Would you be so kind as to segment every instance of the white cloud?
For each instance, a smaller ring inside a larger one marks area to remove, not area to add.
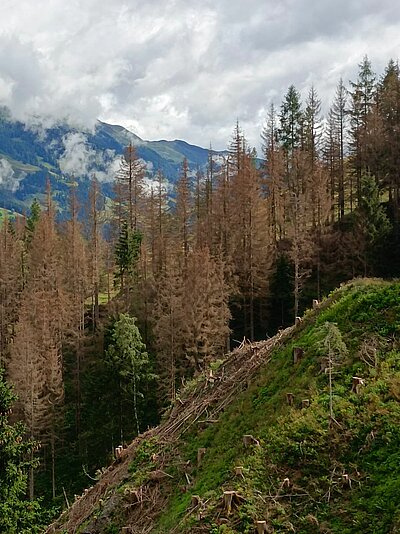
[[[86,177],[95,175],[98,180],[102,182],[109,182],[114,180],[116,172],[118,171],[120,162],[120,157],[115,155],[113,150],[107,149],[102,152],[97,152],[88,144],[88,140],[86,135],[80,132],[72,132],[63,136],[62,141],[64,150],[58,161],[61,171],[66,174],[73,175],[77,178]]]
[[[289,84],[294,82],[305,95],[311,82],[325,100],[331,99],[340,75],[346,81],[356,76],[357,65],[365,53],[370,56],[377,71],[381,72],[391,55],[396,59],[400,45],[400,4],[391,0],[319,0],[283,0],[277,2],[270,0],[203,0],[150,0],[146,3],[135,0],[122,4],[109,0],[86,0],[82,2],[48,1],[44,10],[33,0],[3,0],[0,7],[0,104],[8,105],[16,117],[39,116],[47,121],[68,118],[74,124],[93,127],[97,118],[126,126],[135,125],[135,132],[143,138],[180,138],[205,146],[211,141],[216,149],[223,149],[238,117],[251,142],[257,145],[263,116],[272,99],[278,105]],[[90,152],[84,155],[81,164],[91,158]]]
[[[14,171],[9,161],[4,158],[0,158],[0,185],[6,189],[10,190],[14,193],[19,187],[19,183],[26,177],[26,173],[22,172],[17,175]]]
[[[63,155],[59,159],[59,165],[62,172],[68,174],[73,174],[77,177],[88,176],[96,161],[96,151],[87,145],[87,139],[85,135],[81,133],[74,132],[66,135],[62,138],[64,149]]]

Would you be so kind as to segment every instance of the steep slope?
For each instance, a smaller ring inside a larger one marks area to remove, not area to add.
[[[294,532],[381,533],[400,532],[400,282],[355,281],[339,289],[313,311],[307,312],[302,322],[263,342],[243,344],[205,374],[188,384],[162,424],[136,439],[105,472],[97,484],[76,501],[47,532],[116,533],[179,533]]]

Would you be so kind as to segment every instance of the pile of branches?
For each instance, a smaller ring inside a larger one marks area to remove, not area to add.
[[[53,534],[59,532],[67,531],[72,534],[78,531],[79,527],[90,519],[93,514],[99,507],[99,503],[105,502],[108,496],[112,494],[113,489],[130,479],[128,468],[142,442],[155,437],[160,444],[160,448],[176,440],[195,424],[209,424],[217,421],[220,414],[235,398],[239,392],[247,388],[257,374],[260,368],[266,365],[270,360],[272,352],[288,339],[299,326],[291,326],[270,339],[259,342],[251,342],[244,339],[240,346],[231,352],[216,372],[204,372],[199,380],[196,388],[190,392],[183,391],[182,397],[176,400],[168,418],[158,427],[150,430],[137,438],[123,452],[104,472],[99,482],[79,496],[68,510],[65,510],[58,520],[48,527],[45,534]],[[94,521],[85,527],[85,532],[99,533]],[[151,519],[146,510],[146,516],[150,523]],[[153,515],[157,507],[152,504]],[[142,525],[144,529],[150,527],[145,525],[143,520]],[[148,484],[152,482],[149,477]],[[145,482],[142,488],[146,488]]]

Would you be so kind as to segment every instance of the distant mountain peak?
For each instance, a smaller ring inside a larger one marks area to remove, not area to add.
[[[99,120],[93,132],[61,123],[50,128],[35,129],[18,121],[14,121],[4,112],[0,117],[0,207],[16,211],[21,213],[28,208],[35,197],[40,200],[44,196],[46,180],[49,178],[61,212],[67,207],[71,180],[78,181],[78,196],[83,203],[87,195],[90,178],[94,173],[101,182],[103,193],[107,198],[113,195],[112,182],[122,154],[126,146],[132,142],[136,147],[138,156],[146,163],[149,177],[161,170],[169,182],[174,182],[179,175],[182,162],[186,157],[192,174],[199,169],[205,169],[208,161],[208,150],[188,143],[181,139],[150,141],[141,139],[137,134],[118,124],[110,124]]]

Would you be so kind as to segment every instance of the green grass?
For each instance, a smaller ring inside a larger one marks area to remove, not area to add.
[[[271,532],[309,534],[320,532],[339,534],[388,534],[400,531],[400,282],[385,282],[378,280],[357,280],[338,289],[322,304],[318,312],[307,311],[301,324],[284,344],[274,350],[256,376],[233,400],[216,422],[206,425],[192,424],[178,440],[170,440],[163,434],[145,439],[139,445],[128,471],[117,490],[110,490],[106,519],[110,533],[116,531],[133,519],[127,517],[132,509],[135,524],[140,524],[140,514],[153,514],[144,502],[143,508],[129,508],[126,495],[140,488],[155,492],[163,506],[151,529],[153,534],[173,534],[206,533],[217,534],[254,533],[256,520],[266,520]],[[223,491],[235,490],[244,500],[228,514],[223,505]],[[331,391],[327,374],[321,371],[321,363],[326,356],[330,346],[334,365]],[[189,384],[184,400],[206,389],[203,377],[198,377]],[[161,468],[168,476],[159,483],[149,481],[151,471]],[[260,444],[244,448],[243,434],[252,434]],[[299,363],[293,364],[293,347],[301,347],[305,354]],[[192,495],[198,495],[203,503],[200,510],[190,508]],[[362,377],[365,383],[357,392],[353,391],[353,376]],[[198,448],[207,449],[200,465],[196,465]],[[287,392],[294,394],[294,405],[289,407],[286,397]],[[235,466],[243,467],[243,477],[235,475]],[[310,407],[301,407],[304,399],[309,399]],[[332,349],[339,339],[340,352]],[[330,398],[333,406],[333,419],[330,418]]]
[[[12,166],[14,170],[15,170],[28,173],[34,173],[40,171],[40,168],[34,165],[22,163],[23,162],[19,161],[13,159],[7,155],[2,153],[0,153],[2,158],[6,159]]]
[[[198,447],[205,447],[207,451],[200,468],[192,470],[193,483],[188,492],[172,491],[168,505],[159,519],[156,532],[168,533],[179,524],[180,532],[190,532],[194,524],[201,524],[211,532],[224,532],[218,521],[223,489],[236,489],[247,501],[229,519],[230,532],[254,532],[254,521],[266,518],[276,532],[312,533],[317,531],[378,533],[389,532],[400,514],[400,352],[393,340],[400,340],[400,283],[358,282],[336,291],[333,304],[312,321],[290,342],[274,353],[272,360],[259,374],[256,381],[231,404],[217,423],[201,431],[193,431],[185,436],[180,448],[181,460],[190,460],[195,466]],[[349,351],[348,355],[334,369],[333,404],[336,423],[329,423],[328,376],[319,373],[319,362],[322,356],[320,346],[323,324],[327,321],[337,324]],[[363,341],[373,338],[379,342],[377,367],[372,367],[360,359],[359,350]],[[201,521],[187,512],[192,494],[200,495],[207,505]],[[305,493],[307,496],[273,500],[285,478],[289,478],[292,488],[287,493]],[[352,377],[356,374],[365,378],[366,386],[359,395],[351,392]],[[245,434],[253,434],[262,445],[250,450],[244,449],[241,438]],[[305,358],[297,365],[292,364],[292,348],[300,345],[305,351]],[[232,475],[236,465],[245,466],[245,480]],[[286,404],[286,391],[295,394],[295,408]],[[344,485],[342,476],[347,474],[353,479],[351,489]],[[301,409],[299,405],[305,397],[312,402],[309,408]]]
[[[99,303],[99,305],[103,305],[108,304],[109,300],[108,293],[106,292],[101,292],[98,297]],[[92,297],[88,297],[85,301],[85,305],[89,307],[93,306],[92,305]],[[111,290],[110,293],[110,299],[112,299],[118,294],[118,290]]]
[[[0,224],[2,221],[7,215],[8,220],[14,220],[15,218],[15,212],[13,212],[9,210],[4,208],[0,208]]]

